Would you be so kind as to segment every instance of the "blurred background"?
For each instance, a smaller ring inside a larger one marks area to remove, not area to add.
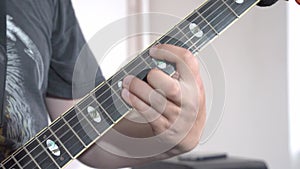
[[[293,1],[288,2],[280,0],[270,8],[255,7],[226,31],[212,43],[213,49],[220,59],[225,76],[226,97],[223,117],[217,129],[209,140],[197,147],[195,151],[225,152],[233,156],[264,160],[271,169],[300,169],[300,108],[298,103],[300,99],[300,90],[296,87],[300,86],[299,72],[300,52],[296,50],[299,45],[300,31],[299,15],[300,7]],[[199,6],[204,0],[130,0],[116,0],[112,1],[96,0],[73,0],[73,6],[85,36],[87,40],[91,39],[99,30],[117,20],[131,14],[149,12],[158,12],[182,18]],[[125,55],[117,55],[121,61],[127,60],[136,51],[144,48],[151,43],[154,37],[140,36],[119,44],[117,51],[123,51]],[[140,24],[136,25],[136,29],[153,29],[162,28],[164,33],[168,30],[164,22],[156,21],[153,25],[144,20]],[[118,66],[114,66],[111,61],[100,63],[104,73],[107,77],[111,75],[117,70]],[[75,160],[68,168],[77,169],[89,169]]]

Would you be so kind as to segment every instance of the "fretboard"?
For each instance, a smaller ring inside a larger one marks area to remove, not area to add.
[[[174,74],[175,68],[173,64],[163,61],[152,59],[149,55],[149,48],[154,45],[159,44],[170,44],[179,46],[187,49],[195,54],[206,45],[219,35],[230,25],[244,14],[249,9],[258,3],[260,0],[208,0],[201,6],[195,10],[188,16],[135,58],[106,81],[102,83],[77,104],[66,112],[22,147],[15,152],[1,163],[1,168],[8,169],[18,168],[33,169],[56,169],[64,167],[67,163],[76,158],[85,150],[89,147],[107,131],[122,119],[132,108],[124,102],[120,96],[122,85],[122,79],[128,75],[135,75],[143,79],[146,75],[147,71],[153,68],[158,68],[170,75]]]

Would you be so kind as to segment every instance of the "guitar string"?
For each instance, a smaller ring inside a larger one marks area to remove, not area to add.
[[[201,18],[200,15],[196,17],[193,21],[197,19]],[[207,7],[207,10],[214,5],[217,1],[216,2],[212,4],[208,9]],[[196,51],[199,50],[198,47],[194,50],[192,51],[194,52]],[[195,44],[194,42],[194,46],[193,44],[189,49],[195,46],[197,42]],[[221,5],[217,8],[217,9],[221,7],[223,5],[225,4],[223,4]],[[203,19],[199,24],[203,22],[205,23],[205,22]],[[167,43],[171,40],[173,39],[171,39],[166,42]],[[186,45],[186,43],[182,44],[185,45]],[[36,157],[40,155],[41,154],[37,155]],[[178,40],[181,40],[182,36],[181,38]],[[217,18],[216,16],[214,19]],[[212,11],[211,15],[213,13]],[[219,21],[218,25],[220,23]],[[212,31],[212,29],[209,30]],[[56,132],[58,130],[57,128]],[[225,17],[226,18],[228,15]],[[205,25],[208,26],[210,25]],[[175,36],[177,35],[176,33]],[[223,3],[225,3],[224,1]],[[231,3],[230,5],[232,5]],[[192,14],[194,14],[193,12]],[[171,30],[173,30],[172,28]],[[107,120],[106,118],[105,120]],[[30,152],[32,152],[31,150]],[[233,3],[234,3],[234,2],[233,1]],[[198,8],[198,10],[199,10],[199,9]],[[225,10],[224,9],[224,11],[225,11]],[[214,10],[214,12],[215,12],[215,11]],[[222,12],[223,12],[223,11],[222,10]],[[208,16],[209,16],[209,15],[208,14]],[[222,21],[222,20],[221,19],[221,21]],[[179,24],[180,24],[180,23],[179,22]],[[176,26],[175,25],[175,27],[176,27]],[[186,25],[186,27],[187,27],[187,26]],[[158,41],[159,41],[159,40],[158,39]],[[181,45],[181,47],[182,47],[182,46]],[[112,84],[112,86],[113,86],[113,85]],[[82,113],[82,112],[81,111],[81,113]],[[78,124],[78,123],[77,122],[77,124]],[[65,134],[66,134],[66,133],[65,132]],[[63,135],[62,134],[62,136],[63,136]],[[25,164],[25,166],[26,166],[26,165]]]
[[[196,18],[193,20],[197,19],[199,18]],[[198,49],[196,48],[197,49],[193,51],[195,51]],[[184,45],[186,44],[185,42]],[[228,15],[227,14],[227,16],[228,16]],[[196,44],[195,43],[195,45],[196,45]],[[56,129],[56,131],[57,131],[57,130]]]

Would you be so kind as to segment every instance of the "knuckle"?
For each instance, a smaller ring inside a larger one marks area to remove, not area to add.
[[[152,102],[151,104],[156,107],[159,107],[164,108],[167,102],[166,98],[158,94],[157,95],[151,98],[151,102]],[[160,112],[162,112],[165,110],[160,110]]]
[[[139,101],[138,100],[135,96],[131,95],[129,97],[131,105],[134,107],[139,107],[138,104],[139,106]]]
[[[186,62],[189,62],[191,60],[193,56],[191,52],[187,49],[181,49],[183,50],[182,53],[183,60]]]
[[[153,69],[152,69],[148,72],[147,79],[152,79],[156,77],[154,76],[158,73],[159,73],[160,70],[156,68],[155,68]]]
[[[168,93],[169,97],[173,98],[177,98],[180,97],[181,93],[181,89],[179,84],[175,82],[173,83],[169,86],[169,92]]]
[[[172,110],[172,113],[174,119],[175,117],[175,121],[181,113],[181,109],[176,106],[170,105],[169,107],[173,106],[171,107],[173,108],[168,108]]]

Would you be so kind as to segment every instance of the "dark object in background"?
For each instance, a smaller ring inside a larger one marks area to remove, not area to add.
[[[175,158],[170,160],[154,162],[150,164],[141,166],[139,167],[133,167],[133,169],[268,169],[268,168],[265,162],[261,160],[248,159],[244,158],[230,157],[230,156],[227,158],[223,158],[210,160],[200,161],[179,161],[179,160]]]
[[[256,5],[263,7],[270,6],[277,2],[279,0],[262,0]]]

